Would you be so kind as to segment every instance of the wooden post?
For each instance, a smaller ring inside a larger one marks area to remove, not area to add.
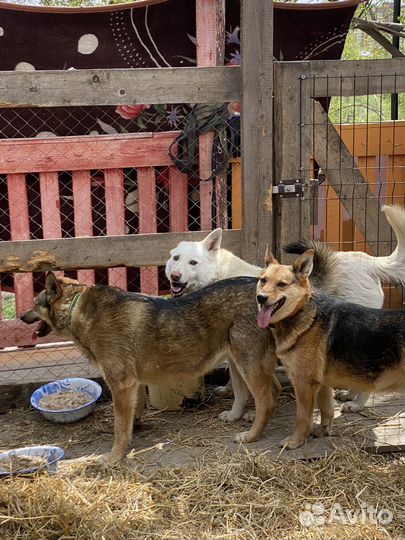
[[[106,169],[104,173],[105,191],[106,225],[106,232],[108,236],[115,235],[125,235],[125,221],[124,172],[120,167],[115,169]],[[109,268],[108,273],[108,279],[109,285],[121,288],[127,290],[127,272],[126,268]]]
[[[72,171],[72,184],[73,194],[74,216],[75,236],[93,236],[92,210],[91,195],[91,177],[90,170],[83,170],[81,171]],[[93,285],[95,282],[95,275],[94,270],[78,270],[77,274],[79,282],[88,285]]]
[[[310,221],[310,194],[308,184],[310,173],[310,148],[312,136],[310,86],[306,79],[306,74],[308,70],[308,63],[300,62],[287,67],[280,63],[275,63],[274,72],[274,144],[275,174],[274,181],[275,185],[287,181],[294,181],[305,186],[304,194],[297,193],[290,197],[276,196],[273,205],[277,223],[275,234],[276,257],[285,263],[289,263],[294,257],[288,256],[281,251],[282,246],[291,241],[298,240],[303,236],[308,236]]]
[[[272,112],[273,80],[273,4],[271,0],[242,0],[241,34],[242,46],[241,54],[242,60],[242,85],[243,89],[242,108],[242,191],[243,195],[242,206],[242,243],[241,247],[242,257],[251,263],[262,264],[265,253],[266,245],[273,246],[273,237],[272,214],[266,207],[266,201],[272,184],[273,174],[272,168],[273,164],[272,149],[273,145]]]
[[[25,174],[9,174],[7,177],[8,199],[10,216],[10,224],[11,240],[26,240],[30,239],[29,219],[27,190]],[[32,307],[34,294],[32,273],[18,273],[14,275],[14,287],[16,307],[16,315],[19,316]]]
[[[196,0],[197,67],[205,67],[223,65],[224,60],[225,34],[225,0]],[[209,231],[212,227],[212,198],[213,182],[211,180],[200,183],[200,229]],[[210,177],[212,173],[212,150],[215,132],[211,131],[200,136],[199,144],[200,166],[200,177],[204,179]],[[221,178],[217,181],[221,183]]]

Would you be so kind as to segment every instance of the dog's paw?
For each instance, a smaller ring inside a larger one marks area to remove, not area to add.
[[[338,400],[342,402],[345,402],[353,399],[355,396],[351,390],[335,390],[334,393],[334,397]]]
[[[361,411],[364,407],[364,405],[360,404],[355,401],[346,401],[341,407],[341,411],[344,412],[352,412],[352,413]]]
[[[219,386],[214,389],[214,393],[222,397],[231,397],[233,394],[232,386],[229,384],[228,384],[224,386]]]
[[[312,436],[316,437],[317,438],[321,438],[325,437],[330,436],[330,427],[326,425],[322,425],[321,424],[314,426],[311,431]]]
[[[97,463],[98,463],[105,466],[112,466],[118,463],[123,459],[122,455],[111,452],[102,455],[97,458]]]
[[[234,442],[245,442],[247,443],[252,442],[250,435],[250,431],[244,431],[246,432],[241,432],[237,434],[236,435],[234,438]]]
[[[293,435],[292,435],[280,441],[280,447],[286,448],[291,450],[296,449],[300,447],[304,444],[305,440],[300,439]]]
[[[248,410],[243,414],[242,419],[247,422],[253,423],[255,419],[255,410]]]
[[[238,414],[231,410],[227,411],[223,411],[223,412],[219,414],[218,418],[222,421],[227,422],[233,422],[240,419],[241,418],[241,414]]]

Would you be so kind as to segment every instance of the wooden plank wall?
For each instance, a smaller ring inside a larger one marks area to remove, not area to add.
[[[155,233],[157,209],[155,167],[172,165],[166,151],[179,132],[157,133],[157,137],[147,133],[144,137],[126,135],[115,137],[103,136],[80,138],[59,138],[55,140],[0,140],[0,171],[7,174],[8,197],[10,218],[11,240],[28,240],[33,254],[36,240],[30,240],[30,205],[27,192],[27,174],[39,170],[40,207],[32,209],[40,216],[43,241],[62,238],[62,218],[60,210],[59,171],[67,169],[72,175],[74,233],[76,237],[93,237],[93,225],[91,191],[91,169],[100,169],[100,161],[105,164],[103,152],[106,148],[106,142],[111,142],[115,150],[109,154],[108,168],[104,169],[106,236],[124,236],[126,232],[125,212],[124,167],[132,167],[137,169],[139,208],[139,233]],[[175,205],[172,209],[172,221],[177,231],[187,230],[188,203],[187,198],[187,177],[173,171],[171,166],[172,192],[175,196]],[[32,272],[14,273],[14,288],[17,317],[32,306],[34,293]],[[17,321],[5,321],[0,324],[0,348],[13,345],[31,344],[32,329]],[[157,267],[141,269],[141,291],[152,294],[158,294]],[[108,268],[110,285],[127,289],[127,269],[123,268]],[[88,284],[94,284],[94,269],[83,269],[78,272],[78,279]],[[81,158],[67,162],[67,156],[72,157],[73,151]],[[86,167],[82,170],[71,170],[78,166],[78,161]],[[77,268],[83,254],[77,250]],[[19,159],[23,152],[28,152],[24,160]],[[7,268],[2,260],[3,271]],[[2,246],[7,251],[7,242]]]

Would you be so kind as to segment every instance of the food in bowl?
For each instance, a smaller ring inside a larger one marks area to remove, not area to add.
[[[86,404],[90,402],[93,398],[88,394],[78,391],[71,390],[73,391],[64,391],[57,393],[53,394],[45,395],[40,399],[39,404],[42,408],[50,410],[64,410],[76,408]]]
[[[94,409],[96,402],[102,394],[102,388],[98,383],[92,380],[83,378],[69,378],[48,383],[39,388],[32,394],[30,402],[32,406],[36,409],[47,419],[55,422],[64,423],[68,423],[77,421],[85,417]],[[80,398],[80,404],[77,402]]]
[[[22,455],[14,455],[10,454],[8,458],[0,461],[0,473],[14,473],[22,470],[33,469],[31,468],[39,469],[45,466],[48,462],[43,458],[34,456]]]

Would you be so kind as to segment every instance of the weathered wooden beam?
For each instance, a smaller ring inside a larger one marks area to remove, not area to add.
[[[405,58],[394,58],[396,59],[347,61],[337,60],[315,60],[303,62],[277,62],[280,68],[299,74],[310,88],[311,97],[353,96],[396,93],[405,91]]]
[[[207,231],[196,232],[128,235],[124,236],[94,237],[83,237],[45,240],[28,240],[5,242],[0,242],[0,272],[29,272],[36,271],[126,267],[136,267],[164,265],[168,259],[170,250],[183,240],[194,241],[203,239]],[[223,246],[240,256],[240,230],[230,230],[223,233]]]
[[[100,169],[110,169],[112,165],[116,168],[157,166],[155,165],[170,166],[172,162],[168,154],[168,148],[179,133],[175,131],[162,134],[143,133],[145,134],[103,135],[80,137],[54,137],[51,144],[49,139],[18,139],[0,140],[0,174],[39,172],[46,172]]]
[[[381,214],[379,201],[368,182],[361,173],[356,164],[352,155],[343,142],[320,103],[313,101],[313,120],[316,127],[314,131],[314,157],[333,188],[342,204],[374,253],[380,255],[388,255],[391,251],[392,230],[386,219]]]
[[[308,117],[308,108],[312,104],[308,92],[308,86],[303,85],[300,76],[302,69],[301,63],[293,63],[286,68],[284,63],[275,63],[274,70],[274,184],[296,183],[298,186],[308,179],[310,163],[310,147],[311,139],[310,132],[312,127]],[[292,197],[275,196],[273,202],[273,209],[276,215],[275,246],[275,253],[277,258],[284,263],[290,263],[294,258],[281,251],[282,246],[292,241],[296,241],[309,233],[305,230],[309,220],[305,218],[308,213],[308,201],[301,201],[301,193],[297,193]]]
[[[267,196],[273,180],[273,72],[273,2],[269,0],[242,0],[242,51],[243,94],[242,109],[242,229],[241,247],[242,257],[252,263],[262,264],[267,244],[273,245],[273,216],[266,205]]]
[[[118,105],[214,102],[238,100],[241,93],[240,69],[223,67],[183,68],[113,69],[87,69],[63,71],[0,72],[0,107],[53,107]]]

